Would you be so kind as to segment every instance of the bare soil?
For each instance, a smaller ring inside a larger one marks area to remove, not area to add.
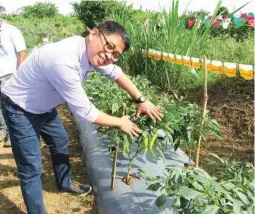
[[[56,187],[54,175],[51,163],[50,153],[48,148],[42,141],[42,154],[43,174],[41,179],[43,187],[44,203],[48,214],[68,214],[72,213],[83,214],[95,214],[95,195],[93,193],[88,196],[76,196],[59,194]],[[18,214],[27,213],[23,200],[19,183],[16,166],[12,153],[11,148],[3,148],[2,142],[0,145],[0,214]],[[74,182],[79,183],[88,184],[88,181],[86,177],[85,166],[81,153],[81,149],[78,140],[79,140],[79,136],[72,118],[69,111],[66,106],[60,106],[58,109],[62,120],[70,139],[69,149],[70,157],[70,161],[72,169],[72,178]]]
[[[222,138],[220,139],[213,137],[209,137],[206,142],[202,142],[201,146],[200,161],[200,167],[204,167],[206,170],[211,171],[210,166],[208,166],[208,161],[212,161],[213,159],[209,153],[215,153],[222,157],[233,159],[237,161],[254,163],[254,82],[252,81],[243,80],[237,79],[233,80],[229,79],[220,79],[216,84],[209,87],[208,90],[208,108],[210,116],[217,120],[221,126],[221,134]],[[201,108],[203,105],[203,91],[201,90],[197,92],[186,94],[186,98],[191,101],[197,103]]]

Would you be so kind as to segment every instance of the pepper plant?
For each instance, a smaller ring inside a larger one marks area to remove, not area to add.
[[[240,214],[245,213],[252,214],[254,210],[254,166],[249,163],[243,164],[239,162],[235,162],[225,159],[219,158],[217,155],[213,154],[220,164],[224,165],[226,170],[222,172],[222,176],[220,178],[212,177],[203,170],[198,168],[177,166],[175,165],[170,165],[166,167],[164,175],[149,178],[153,183],[148,188],[149,190],[156,191],[160,190],[162,194],[157,198],[156,203],[157,208],[162,208],[169,197],[174,197],[174,201],[172,205],[177,211],[177,213],[187,214],[192,213],[208,213],[213,214],[217,213],[222,214],[229,213]]]
[[[132,162],[138,155],[145,155],[149,152],[151,153],[152,157],[156,159],[158,153],[164,160],[164,152],[167,148],[167,143],[170,143],[174,145],[175,150],[179,147],[181,143],[188,148],[193,148],[196,144],[197,140],[200,134],[205,140],[208,133],[219,136],[219,124],[207,115],[205,119],[205,122],[201,130],[201,122],[202,112],[197,105],[184,100],[176,95],[170,96],[156,96],[157,90],[151,86],[147,79],[141,76],[132,77],[132,80],[145,95],[156,105],[160,106],[162,112],[164,116],[161,121],[154,122],[145,115],[139,116],[141,117],[134,121],[142,131],[141,135],[133,140],[129,136],[118,129],[106,128],[100,128],[101,133],[109,135],[114,143],[115,144],[122,143],[122,151],[124,155],[127,155],[129,163],[127,176],[124,178],[124,182],[128,184],[132,184],[131,172]],[[85,84],[85,88],[90,98],[96,105],[99,109],[107,113],[120,117],[123,115],[123,107],[125,110],[125,114],[134,118],[136,111],[136,105],[130,100],[129,95],[116,85],[101,77],[96,73],[92,73],[88,80]],[[157,136],[159,131],[163,132],[165,136],[161,138]]]

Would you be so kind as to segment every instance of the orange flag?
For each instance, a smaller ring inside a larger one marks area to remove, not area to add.
[[[183,64],[183,59],[181,55],[175,55],[176,57],[176,64],[181,65]]]
[[[224,70],[225,74],[229,77],[235,77],[236,75],[236,64],[234,63],[224,62]]]
[[[176,63],[175,59],[174,54],[169,53],[168,56],[169,54],[169,61],[172,63],[170,64],[175,64]]]
[[[200,64],[199,58],[196,58],[192,57],[191,59],[192,65],[192,67],[196,68],[194,69],[199,69],[201,65]]]
[[[207,65],[207,71],[212,71],[212,63],[210,59],[206,59]],[[203,58],[202,61],[203,63]]]
[[[252,65],[240,64],[239,65],[240,77],[241,75],[244,79],[248,80],[252,80],[254,77],[254,72],[253,67]]]
[[[191,60],[189,56],[183,56],[183,62],[186,67],[190,67],[191,65]]]
[[[168,60],[168,53],[164,52],[162,52],[163,58],[162,56],[163,61],[167,62]]]
[[[212,71],[213,71],[217,74],[221,74],[222,72],[222,62],[214,60],[212,60]]]
[[[157,60],[161,60],[161,51],[156,51],[156,55],[155,59]]]
[[[148,53],[149,51],[148,56],[149,58],[153,58],[154,57],[154,53],[153,49],[149,49]]]

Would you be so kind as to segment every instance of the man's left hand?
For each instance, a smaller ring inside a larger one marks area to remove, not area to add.
[[[161,121],[161,119],[163,116],[160,109],[153,104],[149,101],[145,101],[144,103],[139,103],[137,106],[136,118],[138,119],[141,113],[145,113],[146,114],[154,121],[159,120],[157,121]]]

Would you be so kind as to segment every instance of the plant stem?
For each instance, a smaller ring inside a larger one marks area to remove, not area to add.
[[[112,171],[111,187],[111,190],[114,190],[115,180],[116,168],[117,156],[118,152],[119,144],[116,144],[115,147],[113,162]],[[124,117],[126,109],[126,104],[123,104],[123,110],[122,114]]]
[[[201,126],[199,135],[198,144],[196,150],[196,156],[195,167],[198,168],[199,161],[200,147],[201,141],[202,137],[201,139],[201,134],[200,134],[203,128],[203,126],[206,114],[207,104],[208,97],[207,88],[207,65],[206,56],[204,56],[204,63],[203,61],[204,67],[204,95],[203,110]]]
[[[128,171],[127,176],[128,178],[130,176],[131,168],[131,162],[130,162],[128,167]]]

